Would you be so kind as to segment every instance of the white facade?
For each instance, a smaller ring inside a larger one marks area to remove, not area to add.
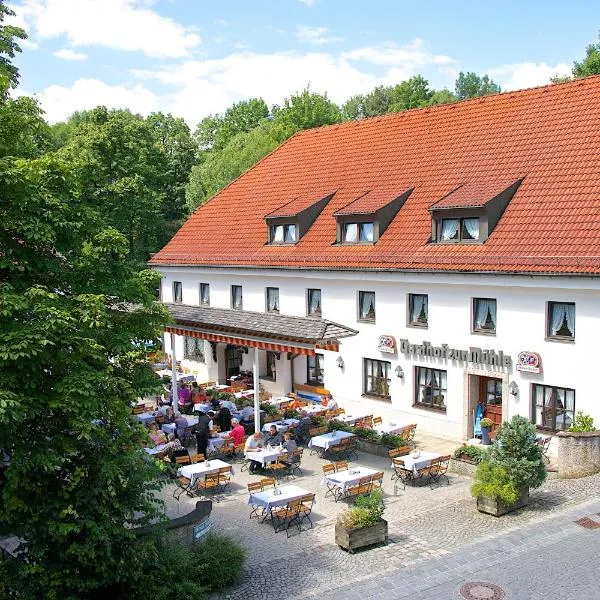
[[[399,423],[418,423],[422,429],[455,439],[467,439],[472,436],[473,413],[479,396],[479,376],[495,377],[502,381],[502,417],[506,419],[518,414],[532,418],[532,383],[575,389],[575,410],[589,414],[600,424],[600,405],[596,397],[596,380],[591,374],[595,343],[600,339],[600,279],[588,277],[560,277],[512,275],[477,275],[438,273],[369,272],[181,267],[162,267],[162,301],[173,302],[173,281],[182,282],[182,300],[184,304],[199,305],[199,283],[210,284],[210,307],[231,307],[231,284],[243,287],[243,310],[266,311],[266,287],[279,287],[280,314],[307,316],[307,288],[321,289],[322,317],[359,331],[359,335],[341,340],[339,352],[324,352],[324,385],[340,404],[350,411],[360,409]],[[377,350],[380,335],[394,336],[397,345],[403,338],[414,344],[429,342],[434,346],[445,344],[454,349],[467,350],[472,347],[502,352],[511,359],[511,367],[493,366],[402,353],[386,354]],[[418,365],[447,371],[446,412],[415,406],[415,369]],[[576,303],[575,341],[552,341],[546,338],[547,302]],[[389,400],[364,397],[364,358],[391,362]],[[291,361],[282,355],[278,361],[276,381],[260,381],[267,390],[280,394],[291,392],[293,366],[293,383],[306,383],[306,357],[300,356]],[[497,325],[495,334],[472,334],[472,301],[474,297],[497,299]],[[407,326],[408,294],[428,294],[428,325],[427,329]],[[217,347],[217,363],[206,343],[206,364],[193,366],[199,371],[199,379],[224,381],[224,348]],[[376,316],[374,324],[358,321],[358,294],[359,290],[376,292]],[[516,369],[517,355],[522,351],[536,352],[542,357],[541,373],[520,372]],[[243,369],[252,370],[253,352],[252,348],[244,357]],[[183,338],[177,338],[176,358],[183,358]],[[513,381],[519,390],[513,395],[508,390]],[[262,351],[261,375],[265,373],[264,355]],[[395,373],[398,364],[402,368],[403,378]],[[342,370],[336,363],[341,355],[344,365]],[[171,344],[167,338],[165,346],[168,353]]]

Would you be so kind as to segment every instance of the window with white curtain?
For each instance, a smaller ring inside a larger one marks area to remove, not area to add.
[[[280,312],[279,299],[279,288],[271,287],[266,287],[266,308],[267,312],[278,313]]]
[[[409,326],[420,327],[428,327],[428,295],[418,294],[409,294]]]
[[[476,241],[480,239],[479,221],[479,217],[470,217],[468,218],[463,218],[441,219],[441,227],[439,235],[439,241],[446,242]]]
[[[568,429],[572,423],[575,417],[575,390],[561,387],[536,384],[532,384],[532,397],[533,411],[532,422],[539,428],[551,431],[558,431]]]
[[[205,355],[204,351],[205,345],[205,340],[187,336],[184,339],[184,357],[185,359],[201,363],[205,363]]]
[[[433,369],[426,367],[417,366],[415,369],[415,399],[414,404],[446,412],[447,380],[447,372],[444,370]]]
[[[199,302],[200,306],[210,306],[210,287],[208,283],[199,283]]]
[[[307,355],[307,384],[311,385],[320,386],[324,385],[324,355],[317,353],[316,355]]]
[[[321,289],[307,289],[307,315],[310,316],[321,317],[322,313],[321,300]]]
[[[383,361],[364,358],[364,383],[363,390],[365,395],[374,396],[387,399],[390,399],[390,383],[391,363],[387,361]]]
[[[484,298],[473,298],[473,324],[472,328],[474,333],[496,333],[496,314],[497,312],[496,299]]]
[[[375,322],[375,292],[369,291],[359,291],[359,320],[364,321]]]
[[[374,222],[362,222],[360,223],[347,223],[343,225],[342,240],[343,243],[351,244],[362,243],[370,243],[374,241]]]
[[[182,283],[179,281],[174,281],[173,284],[173,302],[176,303],[182,303]]]
[[[297,240],[297,228],[295,224],[284,224],[282,225],[278,225],[271,227],[271,244],[294,244]]]
[[[243,306],[242,286],[238,285],[231,285],[231,309],[242,310]]]
[[[547,329],[547,337],[551,339],[566,340],[574,340],[575,336],[575,303],[555,302],[548,302]]]

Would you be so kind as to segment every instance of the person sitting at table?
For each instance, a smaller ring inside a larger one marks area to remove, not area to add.
[[[165,443],[166,443],[166,438],[164,432],[160,431],[155,423],[151,423],[150,428],[149,437],[155,445],[159,445]]]
[[[311,420],[309,415],[305,409],[300,412],[300,418],[298,422],[295,427],[295,432],[296,440],[300,443],[305,443],[309,438],[309,430],[311,426]]]
[[[245,436],[245,431],[243,427],[236,418],[231,419],[232,428],[229,437],[231,439],[234,441],[235,445],[239,445],[242,441]]]
[[[217,414],[216,419],[216,423],[222,432],[230,431],[232,428],[232,417],[229,408],[225,406],[221,406]]]
[[[178,403],[180,411],[186,413],[191,407],[191,392],[188,386],[184,383],[182,383],[178,391]]]
[[[199,387],[198,388],[194,397],[193,399],[193,403],[196,404],[208,404],[208,398],[204,389]]]
[[[167,383],[163,385],[164,390],[162,394],[159,403],[162,406],[171,406],[172,404],[173,396],[172,391],[172,387],[171,383]]]
[[[324,405],[328,411],[333,411],[338,409],[338,405],[337,403],[333,398],[331,394],[327,394],[324,398]]]
[[[262,450],[264,444],[263,439],[262,433],[260,431],[256,432],[246,440],[245,447],[244,449],[245,453],[258,452]],[[249,469],[250,473],[255,473],[262,469],[262,462],[256,461],[249,459]]]
[[[175,434],[172,433],[167,436],[167,443],[162,447],[160,452],[155,457],[161,459],[166,456],[171,454],[179,450],[183,450],[180,440],[176,438]]]
[[[219,410],[220,406],[220,402],[217,397],[216,392],[210,399],[210,403],[212,407],[213,410],[215,411]]]
[[[288,406],[288,409],[298,410],[302,408],[304,406],[303,402],[301,402],[297,397],[292,399]]]
[[[241,421],[245,423],[251,423],[253,419],[254,415],[254,409],[249,402],[244,402],[243,407],[241,411]]]
[[[297,449],[297,445],[292,432],[286,431],[283,436],[284,441],[283,442],[283,448],[287,450],[288,454],[290,454]]]
[[[234,401],[230,398],[227,398],[221,402],[221,407],[225,407],[231,412],[236,412],[237,410],[237,406]]]
[[[171,406],[167,406],[164,415],[164,423],[167,424],[175,423],[176,417],[176,415],[174,410]]]
[[[182,440],[185,434],[185,430],[186,430],[188,426],[188,422],[185,416],[180,413],[176,413],[174,422],[176,429],[176,435],[178,439]]]
[[[281,437],[276,426],[275,425],[271,425],[268,432],[265,440],[265,444],[268,445],[275,446],[279,445],[282,441]]]

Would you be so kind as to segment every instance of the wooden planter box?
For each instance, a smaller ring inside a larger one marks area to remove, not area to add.
[[[512,505],[507,505],[494,498],[483,496],[477,497],[477,509],[481,512],[492,515],[497,517],[522,508],[529,504],[529,487],[524,487],[519,489],[519,496],[516,503]]]
[[[358,529],[353,529],[349,530],[336,523],[335,528],[335,541],[337,545],[351,553],[353,553],[356,549],[388,541],[388,524],[386,520],[382,519],[379,523],[370,527]]]
[[[449,471],[457,474],[473,478],[478,465],[474,463],[465,461],[461,459],[452,458],[449,465]]]

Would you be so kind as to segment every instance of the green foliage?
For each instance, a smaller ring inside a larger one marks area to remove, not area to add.
[[[491,428],[493,425],[493,421],[490,419],[485,417],[481,419],[480,424],[482,428]]]
[[[468,99],[492,94],[499,93],[501,89],[487,74],[480,76],[472,72],[463,73],[461,70],[455,84],[455,89],[456,97],[460,100]]]
[[[360,438],[366,440],[375,442],[379,442],[381,437],[379,433],[375,430],[370,428],[352,427],[351,431]]]
[[[289,409],[289,408],[285,410],[284,409],[283,416],[285,419],[299,419],[300,417],[300,413],[298,410],[294,409]]]
[[[353,430],[352,426],[342,421],[336,419],[332,419],[328,421],[324,418],[327,425],[328,431],[329,432],[337,431],[352,432]]]
[[[567,431],[574,432],[591,432],[596,431],[593,421],[593,417],[586,415],[581,411],[578,411],[572,424]]]
[[[355,505],[339,515],[338,522],[344,527],[348,529],[358,529],[368,527],[375,525],[381,521],[385,508],[383,497],[383,491],[379,489],[372,491],[369,495],[358,497],[355,502]]]
[[[600,34],[599,37],[599,43],[588,45],[586,49],[586,55],[582,61],[580,62],[575,61],[572,71],[574,77],[577,78],[600,74]]]
[[[260,408],[266,415],[271,416],[277,416],[279,415],[279,411],[277,407],[275,405],[267,403],[260,403]]]
[[[381,434],[381,444],[385,447],[392,449],[408,446],[408,443],[405,439],[398,435],[389,433]]]
[[[511,478],[505,468],[499,464],[484,460],[478,467],[475,476],[475,481],[471,488],[472,495],[476,497],[485,496],[494,498],[502,502],[507,505],[515,504],[518,499],[518,492],[515,483]]]
[[[488,456],[488,452],[487,449],[477,446],[463,445],[456,449],[453,454],[454,458],[459,459],[466,456],[474,463],[478,464]]]
[[[22,52],[18,44],[18,40],[26,40],[27,36],[24,30],[19,27],[11,25],[2,25],[7,16],[14,16],[14,11],[7,7],[4,1],[0,1],[0,99],[3,100],[7,97],[8,88],[16,88],[19,78],[19,73],[17,68],[12,64],[11,59],[15,57],[16,53]]]
[[[328,426],[329,422],[325,417],[321,416],[310,415],[310,419],[311,427],[321,427]],[[342,425],[346,425],[345,423]]]

